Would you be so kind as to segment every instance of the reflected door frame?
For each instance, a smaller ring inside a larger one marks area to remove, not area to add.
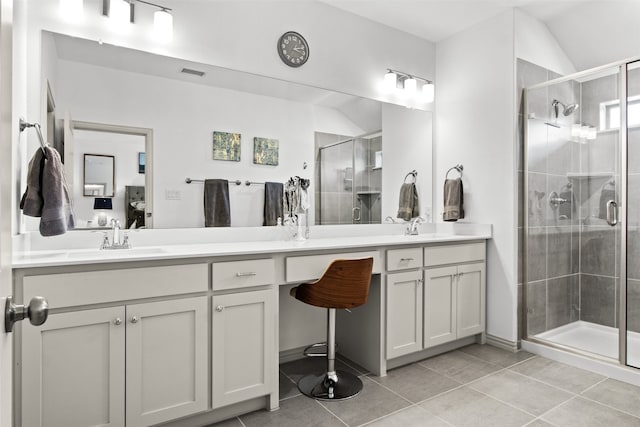
[[[65,120],[70,124],[64,128],[69,131],[69,134],[65,134],[65,157],[67,161],[64,165],[69,176],[69,171],[73,172],[74,165],[73,164],[74,160],[73,153],[75,149],[73,139],[73,130],[80,130],[141,136],[145,138],[145,228],[153,228],[153,129],[147,128],[117,125],[73,120],[66,113]]]

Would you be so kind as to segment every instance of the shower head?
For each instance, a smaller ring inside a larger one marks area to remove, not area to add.
[[[555,99],[554,99],[552,103],[552,107],[554,108],[555,116],[556,120],[558,118],[559,114],[559,106],[562,106],[563,109],[562,112],[564,116],[569,116],[579,108],[579,104],[575,103],[567,105]]]

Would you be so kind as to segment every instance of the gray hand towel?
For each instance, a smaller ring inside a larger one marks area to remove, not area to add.
[[[403,183],[400,190],[399,203],[399,207],[397,217],[408,221],[415,217],[419,216],[419,203],[417,189],[415,183]]]
[[[445,179],[444,188],[444,204],[443,221],[456,221],[464,218],[463,195],[463,186],[462,181],[459,177],[455,179]]]
[[[205,227],[229,227],[231,222],[230,211],[229,186],[227,180],[217,179],[206,179],[204,185],[204,205]]]
[[[75,220],[68,189],[64,175],[63,166],[59,154],[54,148],[46,146],[46,160],[41,150],[38,150],[30,162],[27,180],[27,188],[20,204],[24,214],[41,218],[39,230],[42,236],[54,236],[64,234],[67,230],[75,228]]]
[[[282,183],[272,182],[265,182],[264,205],[264,220],[263,225],[268,226],[273,226],[277,225],[277,217],[283,219],[283,189],[284,187]]]

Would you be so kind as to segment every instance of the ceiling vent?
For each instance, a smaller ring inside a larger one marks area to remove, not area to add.
[[[182,73],[189,74],[197,76],[202,77],[205,75],[205,72],[197,70],[187,68],[183,68],[181,71]]]

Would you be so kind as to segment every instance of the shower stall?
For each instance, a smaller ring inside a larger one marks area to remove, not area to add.
[[[318,147],[317,157],[316,218],[316,224],[372,224],[381,222],[382,148],[382,135],[380,131],[372,134],[350,138],[341,138],[336,142]],[[316,140],[321,136],[327,137],[328,134],[316,135]]]
[[[524,92],[524,193],[523,318],[523,333],[527,340],[614,363],[640,368],[640,60],[623,62],[548,81],[528,88]]]

